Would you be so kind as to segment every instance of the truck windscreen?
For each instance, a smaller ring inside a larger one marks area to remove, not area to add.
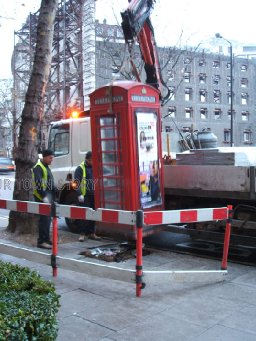
[[[48,148],[52,150],[54,152],[54,156],[56,157],[70,153],[69,152],[69,143],[70,125],[67,123],[63,124],[60,124],[52,125],[50,129],[48,144]]]

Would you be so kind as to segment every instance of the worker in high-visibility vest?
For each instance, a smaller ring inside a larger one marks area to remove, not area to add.
[[[55,193],[54,180],[52,173],[49,166],[50,166],[54,157],[54,152],[48,149],[42,152],[42,159],[36,163],[32,170],[33,188],[33,192],[34,198],[36,202],[47,203],[52,203],[55,197]],[[38,223],[39,237],[38,235],[37,245],[39,248],[50,249],[52,248],[52,243],[50,239],[50,233],[51,217],[46,215],[40,215]]]
[[[95,181],[93,177],[92,160],[92,152],[90,151],[86,153],[85,160],[75,169],[74,179],[77,184],[76,190],[78,195],[78,201],[80,206],[86,207],[95,208],[94,203],[94,187]],[[95,233],[95,221],[87,220],[77,220],[77,225],[80,231],[79,241],[82,242],[87,238],[92,239],[100,239]]]

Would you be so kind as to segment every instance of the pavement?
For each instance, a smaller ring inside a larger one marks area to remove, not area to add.
[[[143,257],[143,268],[145,275],[146,286],[142,291],[141,297],[136,297],[134,278],[135,265],[135,257],[119,263],[87,258],[79,252],[93,248],[113,245],[113,240],[104,239],[100,241],[89,240],[83,243],[73,242],[58,245],[59,251],[57,276],[53,277],[52,267],[50,265],[50,251],[34,248],[4,240],[0,240],[0,259],[37,270],[42,277],[53,282],[59,295],[61,306],[58,313],[58,319],[59,329],[57,341],[68,341],[72,340],[85,341],[114,341],[196,340],[209,341],[214,340],[227,341],[256,340],[256,267],[232,263],[228,264],[228,272],[219,273],[220,267],[220,261],[165,251],[151,249],[149,254]]]

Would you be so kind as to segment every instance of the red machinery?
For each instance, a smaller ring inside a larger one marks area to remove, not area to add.
[[[159,59],[155,40],[153,27],[150,20],[150,13],[155,0],[131,0],[127,9],[121,13],[122,19],[122,23],[121,23],[126,43],[128,45],[128,49],[131,54],[133,44],[138,41],[140,48],[142,58],[144,62],[144,67],[146,75],[145,83],[151,85],[157,89],[158,88],[161,105],[164,105],[168,100],[170,96],[170,90],[163,80],[159,63]],[[137,71],[134,70],[138,82],[140,82],[140,78]],[[134,69],[136,68],[131,58],[131,63]],[[167,92],[164,94],[164,90]]]

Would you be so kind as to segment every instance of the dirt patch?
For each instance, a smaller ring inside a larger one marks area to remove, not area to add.
[[[94,258],[106,261],[107,262],[121,262],[132,258],[136,258],[136,248],[135,244],[130,244],[126,242],[124,243],[119,243],[111,245],[94,247],[95,248],[89,248],[79,253],[80,255],[84,255],[85,257]],[[143,256],[149,255],[151,253],[148,249],[144,248],[143,249]]]
[[[21,234],[11,233],[7,231],[5,230],[7,229],[1,229],[0,232],[0,239],[5,240],[13,241],[14,242],[28,246],[36,247],[37,245],[37,238],[38,238],[37,234]],[[58,235],[58,242],[59,244],[75,242],[78,241],[78,235],[65,231],[59,230]]]

